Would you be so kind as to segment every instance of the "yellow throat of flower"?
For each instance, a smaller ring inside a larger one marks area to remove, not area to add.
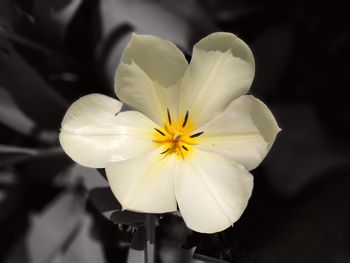
[[[176,154],[176,156],[183,159],[189,155],[193,150],[193,145],[198,144],[198,137],[204,133],[202,132],[193,133],[195,127],[189,115],[188,110],[185,115],[179,117],[176,121],[172,120],[169,110],[167,110],[167,116],[164,122],[164,128],[154,128],[155,132],[154,133],[153,140],[157,145],[162,147],[162,150],[160,154],[164,155],[164,157],[172,154]]]

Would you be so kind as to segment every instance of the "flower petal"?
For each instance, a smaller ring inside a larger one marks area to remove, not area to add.
[[[266,105],[260,100],[251,95],[250,96],[246,96],[253,101],[252,112],[251,111],[252,117],[252,118],[261,135],[268,144],[268,151],[271,148],[275,140],[277,135],[282,129],[278,126],[277,122],[272,113]]]
[[[212,233],[221,231],[227,228],[239,219],[246,207],[252,191],[253,185],[253,178],[249,172],[242,166],[231,159],[215,153],[197,151],[187,160],[178,162],[177,167],[177,172],[175,178],[175,191],[178,204],[181,213],[187,226],[195,231],[205,233]]]
[[[179,107],[180,114],[184,114],[184,112],[189,111],[196,124],[201,125],[211,119],[217,114],[224,110],[232,100],[246,93],[249,89],[253,80],[255,68],[254,59],[251,51],[245,43],[233,34],[227,33],[214,33],[203,39],[194,46],[192,60],[185,74],[182,85],[181,84]]]
[[[62,128],[59,137],[61,145],[67,154],[76,162],[84,166],[96,168],[104,168],[107,162],[131,158],[150,150],[155,147],[152,141],[152,134],[155,124],[141,113],[133,111],[119,113],[122,103],[116,100],[101,94],[92,94],[83,97],[74,103],[68,110],[62,122]]]
[[[209,35],[198,42],[195,47],[202,50],[207,51],[211,51],[215,50],[223,52],[230,50],[233,56],[241,59],[252,65],[255,69],[255,63],[253,55],[250,49],[246,43],[232,33],[222,32],[216,32]]]
[[[175,116],[177,110],[178,92],[178,87],[188,66],[188,64],[182,52],[172,43],[153,36],[141,35],[133,34],[132,38],[125,50],[115,76],[115,90],[118,97],[125,103],[143,113],[157,123],[163,126],[163,123],[165,115],[168,107]]]
[[[252,96],[242,96],[235,100],[220,114],[208,122],[195,132],[204,131],[200,138],[200,142],[196,145],[198,149],[214,152],[228,156],[244,166],[249,170],[251,170],[258,166],[265,157],[272,145],[275,139],[277,134],[280,130],[275,119],[270,111],[264,103]]]
[[[160,153],[159,148],[134,158],[119,162],[108,163],[106,170],[107,177],[112,190],[117,199],[121,204],[124,209],[137,212],[156,213],[162,213],[174,211],[177,209],[174,190],[174,178],[175,156],[172,155],[165,158]]]

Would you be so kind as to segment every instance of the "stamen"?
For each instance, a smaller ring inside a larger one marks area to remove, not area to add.
[[[172,123],[170,114],[169,109],[167,109],[167,114],[169,123],[171,126]]]
[[[160,154],[164,154],[168,152],[170,148],[168,148],[168,149],[160,153]]]
[[[203,131],[201,132],[199,132],[194,134],[189,137],[192,138],[198,137],[204,133]]]
[[[193,125],[192,120],[190,120],[189,111],[189,110],[182,112],[178,119],[172,119],[171,113],[171,109],[164,107],[163,110],[164,123],[164,127],[155,125],[153,129],[157,132],[152,134],[154,135],[153,140],[157,146],[161,146],[158,152],[158,154],[164,155],[159,158],[165,158],[173,154],[178,158],[182,158],[183,159],[187,158],[187,155],[191,154],[193,150],[191,147],[199,143],[201,140],[196,138],[200,136],[206,132],[198,130],[193,131]],[[164,116],[165,112],[166,108],[166,116]],[[160,138],[159,134],[162,136]]]
[[[184,128],[186,126],[188,119],[189,112],[187,110],[186,113],[183,124],[182,123],[182,128]]]
[[[181,137],[181,135],[179,135],[174,138],[176,139],[172,139],[176,142],[180,141]]]
[[[163,136],[165,136],[165,134],[163,132],[156,128],[154,128],[155,130]]]

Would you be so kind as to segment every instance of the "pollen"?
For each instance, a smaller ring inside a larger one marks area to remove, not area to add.
[[[167,114],[164,121],[164,127],[154,127],[154,133],[153,140],[157,147],[161,148],[160,155],[166,156],[174,154],[178,157],[184,159],[193,151],[193,146],[198,144],[199,138],[204,132],[203,131],[194,133],[195,126],[191,119],[190,113],[188,111],[176,120],[172,118],[169,109],[167,109]]]

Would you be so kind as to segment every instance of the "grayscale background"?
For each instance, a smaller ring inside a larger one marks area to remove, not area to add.
[[[144,214],[120,213],[120,206],[113,198],[101,171],[79,167],[72,162],[60,148],[57,137],[63,116],[70,104],[81,96],[95,92],[113,96],[113,77],[120,55],[132,32],[155,35],[176,43],[190,61],[193,43],[212,32],[223,31],[235,33],[251,47],[256,60],[256,77],[250,92],[262,100],[270,107],[282,129],[267,159],[254,171],[255,183],[253,195],[244,214],[234,227],[213,235],[207,235],[191,232],[177,215],[168,214],[158,218],[160,224],[156,231],[156,262],[175,263],[199,262],[338,263],[350,263],[350,113],[349,109],[350,69],[350,24],[348,10],[342,1],[335,1],[177,0],[0,0],[0,263],[85,263],[132,262],[142,249]]]

